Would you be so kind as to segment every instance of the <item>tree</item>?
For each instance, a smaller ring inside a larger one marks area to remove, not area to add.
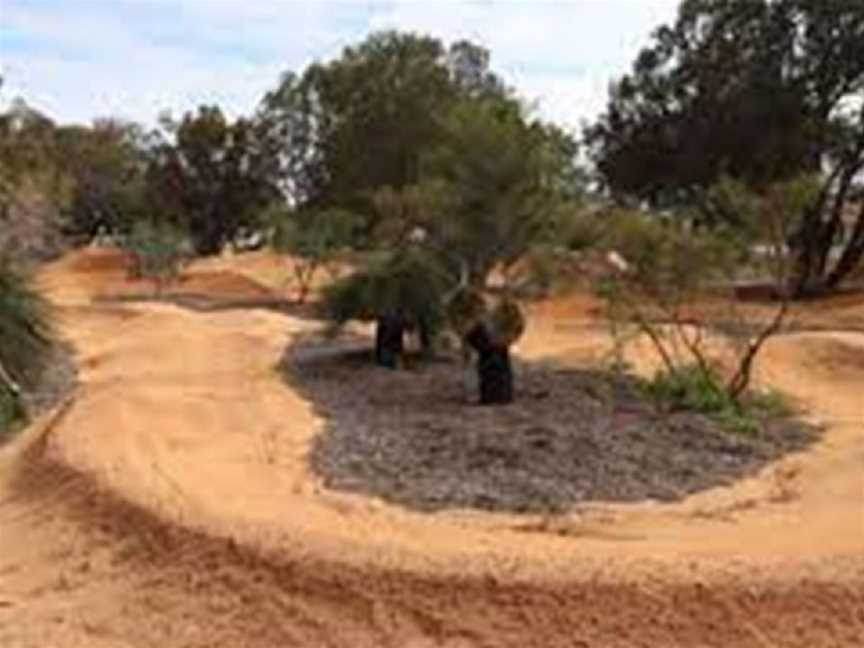
[[[463,41],[446,48],[438,39],[388,31],[374,34],[358,45],[345,48],[337,60],[310,65],[301,75],[285,74],[278,88],[267,94],[257,115],[266,139],[281,163],[282,186],[294,206],[342,207],[369,218],[367,231],[375,227],[376,211],[370,203],[371,194],[386,185],[398,191],[420,181],[422,156],[440,143],[444,134],[442,123],[457,99],[497,96],[502,101],[512,93],[488,68],[489,56],[487,50]]]
[[[375,361],[379,366],[396,369],[402,360],[404,334],[408,331],[418,331],[424,351],[430,353],[433,339],[444,323],[444,300],[448,284],[448,278],[433,256],[418,248],[407,248],[379,256],[366,267],[325,288],[324,301],[326,312],[337,328],[352,320],[376,322]]]
[[[148,151],[143,130],[138,125],[113,119],[103,119],[94,121],[92,126],[62,126],[57,129],[56,140],[58,154],[64,161],[72,185],[70,202],[63,210],[63,226],[66,233],[73,236],[91,238],[101,231],[129,233],[134,221],[145,216],[148,208],[145,202],[145,175]]]
[[[36,384],[44,371],[52,344],[52,333],[48,305],[33,288],[26,276],[14,267],[0,238],[0,425],[22,414],[19,398],[22,386],[29,387]],[[10,112],[0,114],[0,220],[5,221],[9,216],[10,205],[26,173],[34,171],[46,156],[53,133],[53,123],[27,107],[21,102],[16,102]],[[0,89],[4,80],[0,75]]]
[[[180,276],[183,266],[191,255],[191,247],[180,230],[168,223],[142,220],[135,222],[130,233],[125,239],[125,245],[133,259],[132,273],[134,277],[148,279],[153,282],[155,296],[160,296],[167,285]]]
[[[277,208],[265,216],[265,220],[273,223],[273,246],[279,252],[290,255],[295,278],[299,289],[298,302],[304,304],[318,270],[330,268],[340,252],[350,246],[357,223],[357,218],[351,213],[344,210],[336,209],[297,213],[285,213],[284,208]]]
[[[452,93],[447,69],[443,63],[444,49],[437,39],[393,32],[381,32],[370,36],[359,45],[345,48],[339,58],[328,63],[311,65],[300,79],[290,76],[284,78],[282,86],[265,99],[265,107],[287,133],[290,143],[302,151],[311,150],[306,165],[322,165],[324,169],[304,174],[321,184],[306,191],[311,201],[349,208],[363,207],[363,192],[385,185],[400,187],[417,181],[420,152],[429,147],[438,134],[437,120]]]
[[[187,113],[177,124],[166,118],[164,125],[175,141],[164,140],[155,147],[147,173],[149,204],[159,213],[189,233],[196,252],[204,255],[216,253],[243,228],[254,224],[256,214],[280,196],[272,171],[274,163],[267,148],[259,141],[256,127],[251,121],[241,118],[231,123],[218,107],[201,106],[196,113]]]
[[[0,114],[0,251],[24,261],[51,257],[61,248],[60,233],[60,211],[69,203],[71,184],[68,172],[57,149],[57,127],[52,121],[17,98],[6,112]]]
[[[743,226],[693,230],[674,218],[665,222],[654,215],[638,211],[617,211],[609,216],[610,226],[600,247],[618,255],[619,263],[606,263],[589,271],[594,288],[605,301],[614,336],[619,345],[631,341],[634,335],[644,337],[657,353],[662,367],[654,383],[682,390],[681,398],[693,398],[690,389],[702,390],[699,399],[708,394],[708,408],[725,408],[740,414],[749,387],[754,363],[767,340],[781,330],[789,309],[789,293],[784,290],[774,294],[774,306],[757,310],[740,303],[736,287],[744,269],[763,264],[777,286],[785,286],[792,267],[786,245],[789,229],[788,214],[794,214],[809,203],[819,188],[809,176],[772,184],[763,196],[749,191],[743,183],[726,178],[708,191],[716,205],[735,211],[744,221]]]
[[[735,214],[717,214],[703,201],[707,191],[723,174],[737,178],[756,191],[803,173],[822,173],[823,189],[799,214],[792,242],[798,262],[793,284],[799,295],[836,287],[864,256],[864,206],[854,218],[844,219],[864,167],[864,103],[860,100],[864,85],[864,5],[846,0],[684,0],[674,25],[658,28],[652,45],[640,51],[631,72],[612,86],[607,111],[586,133],[598,169],[607,187],[618,196],[631,196],[661,209],[689,203],[701,206],[698,221],[710,225]],[[834,263],[831,258],[832,245],[845,233],[844,247]]]
[[[472,289],[485,290],[491,273],[496,268],[506,274],[537,245],[556,241],[561,231],[562,220],[577,206],[573,196],[574,186],[569,182],[575,163],[574,145],[559,131],[538,123],[529,122],[520,108],[509,101],[484,100],[463,102],[455,106],[445,121],[445,140],[423,160],[423,181],[447,198],[438,201],[438,208],[422,225],[428,232],[429,242],[444,252],[467,273],[467,283]]]
[[[515,301],[519,294],[516,278],[519,262],[541,245],[553,243],[562,231],[561,226],[566,214],[575,209],[569,184],[563,181],[574,163],[561,133],[527,120],[517,103],[483,97],[458,102],[442,120],[442,141],[421,158],[421,181],[401,188],[383,187],[374,193],[372,201],[378,213],[378,224],[371,236],[385,250],[410,250],[426,259],[425,270],[443,281],[442,291],[427,290],[421,285],[422,275],[415,276],[417,294],[409,298],[421,301],[430,312],[446,311],[451,300],[464,293],[476,296],[484,304],[466,326],[457,330],[466,348],[477,351],[482,403],[509,403],[513,393],[509,348],[525,327],[519,313],[516,335],[502,334],[502,322],[520,311]],[[378,322],[378,345],[389,341],[389,330],[401,340],[400,325],[384,318]],[[399,313],[398,304],[388,303],[386,309],[372,309],[372,315]],[[492,286],[490,280],[495,270],[505,277],[503,285]],[[504,290],[495,307],[486,307],[487,297]],[[392,267],[384,263],[377,272],[385,275]],[[409,300],[407,292],[392,292]]]

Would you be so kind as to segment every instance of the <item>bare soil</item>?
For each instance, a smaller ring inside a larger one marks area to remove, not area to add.
[[[729,484],[756,471],[787,453],[801,450],[817,438],[815,429],[793,420],[765,421],[759,434],[733,433],[706,416],[685,412],[662,414],[641,394],[634,378],[602,371],[524,362],[516,366],[518,389],[516,403],[503,407],[479,407],[463,387],[462,366],[448,359],[416,366],[412,371],[391,371],[373,366],[367,350],[332,352],[332,342],[322,349],[312,344],[292,349],[283,365],[291,385],[312,402],[327,424],[312,448],[311,463],[328,488],[369,495],[417,510],[464,508],[520,513],[567,511],[586,501],[680,500],[693,492]]]

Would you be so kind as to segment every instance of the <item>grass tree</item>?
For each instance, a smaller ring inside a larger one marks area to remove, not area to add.
[[[464,288],[450,296],[447,306],[448,321],[466,345],[462,350],[469,348],[477,355],[477,373],[479,389],[479,403],[485,405],[509,404],[514,398],[514,385],[510,349],[524,332],[526,323],[522,310],[514,300],[506,297],[500,299],[491,307],[488,299],[479,292]]]
[[[351,320],[376,322],[375,358],[377,365],[395,369],[402,362],[404,333],[415,330],[419,335],[424,353],[430,353],[435,335],[444,323],[443,303],[447,286],[447,277],[433,256],[418,248],[406,248],[395,253],[381,255],[366,267],[325,288],[324,299],[325,309],[329,318],[338,327]]]
[[[473,349],[477,356],[481,403],[510,403],[514,394],[509,349],[525,328],[512,276],[522,260],[556,240],[566,215],[575,208],[566,182],[572,164],[567,139],[560,133],[528,120],[514,101],[480,100],[460,103],[446,117],[444,142],[423,156],[420,182],[398,189],[383,187],[372,198],[379,217],[372,237],[390,260],[347,279],[330,294],[329,302],[354,304],[353,312],[360,312],[374,300],[386,306],[361,312],[367,318],[378,318],[378,362],[393,365],[391,354],[384,350],[393,338],[393,350],[400,348],[405,313],[423,329],[423,319],[413,315],[422,310],[440,322],[442,312],[453,315],[451,324],[466,349]],[[414,273],[404,274],[404,258],[423,259]],[[497,272],[505,278],[504,287],[489,281]],[[360,294],[375,297],[353,302]],[[459,310],[470,304],[470,312]]]
[[[53,344],[50,309],[46,301],[40,296],[27,277],[6,261],[0,260],[0,426],[24,415],[21,397],[23,392],[36,387],[45,372]]]

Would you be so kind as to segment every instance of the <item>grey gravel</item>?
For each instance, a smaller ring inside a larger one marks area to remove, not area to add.
[[[329,488],[379,497],[408,508],[426,511],[459,508],[515,512],[565,511],[588,499],[625,502],[649,499],[676,500],[694,492],[734,481],[786,453],[807,447],[817,436],[816,431],[792,420],[769,421],[759,435],[732,434],[705,416],[684,412],[661,416],[641,398],[631,378],[605,372],[517,363],[517,403],[501,407],[482,407],[468,402],[463,391],[462,366],[454,361],[436,361],[411,370],[393,371],[372,366],[367,351],[308,347],[290,349],[282,366],[286,379],[316,406],[317,412],[326,419],[326,427],[311,451],[311,464]]]

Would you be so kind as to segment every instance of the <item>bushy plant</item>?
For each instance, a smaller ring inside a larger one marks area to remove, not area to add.
[[[351,320],[371,321],[390,315],[399,314],[413,325],[426,327],[428,333],[434,335],[441,327],[444,321],[444,292],[446,288],[446,278],[433,259],[419,250],[408,249],[374,262],[367,268],[344,278],[324,290],[324,309],[329,319],[338,327]]]
[[[126,247],[133,257],[133,275],[139,278],[145,278],[153,281],[156,294],[160,294],[166,285],[180,276],[183,267],[191,254],[191,246],[182,232],[168,223],[140,221],[135,224],[126,241]]]
[[[53,334],[49,304],[38,293],[27,276],[17,270],[7,261],[0,260],[0,386],[14,393],[21,387],[31,387],[37,384],[45,368],[52,346]]]
[[[691,364],[678,367],[673,371],[659,371],[651,379],[640,381],[641,388],[658,409],[665,411],[685,410],[702,413],[716,420],[727,430],[742,434],[757,434],[761,429],[761,422],[765,419],[782,417],[790,414],[793,410],[784,396],[774,391],[751,391],[745,399],[734,399],[725,386],[721,376],[714,372],[705,372],[699,365]]]
[[[340,209],[332,209],[294,214],[277,207],[267,211],[262,218],[272,231],[272,245],[277,252],[290,255],[295,279],[298,287],[298,302],[304,303],[312,286],[315,277],[319,270],[323,269],[331,272],[339,253],[351,245],[359,220],[353,213]]]
[[[3,433],[11,427],[11,426],[25,417],[25,412],[20,397],[5,386],[0,386],[0,440],[2,440]]]
[[[716,208],[724,210],[726,222],[735,214],[742,226],[732,230],[726,227],[692,229],[679,214],[664,215],[639,211],[617,211],[608,216],[612,224],[602,246],[616,259],[600,268],[594,282],[596,292],[605,300],[612,330],[618,341],[616,348],[620,353],[622,344],[643,335],[654,347],[662,363],[662,371],[667,377],[658,388],[680,388],[676,380],[702,387],[696,392],[716,404],[726,398],[740,404],[750,385],[754,362],[767,340],[781,330],[789,309],[789,264],[787,241],[791,217],[811,193],[812,184],[806,177],[773,185],[763,194],[754,194],[741,184],[726,179],[708,192]],[[765,281],[777,299],[774,308],[756,311],[739,302],[736,285],[744,271],[755,266],[764,267]],[[689,365],[697,367],[698,377],[690,372]]]

